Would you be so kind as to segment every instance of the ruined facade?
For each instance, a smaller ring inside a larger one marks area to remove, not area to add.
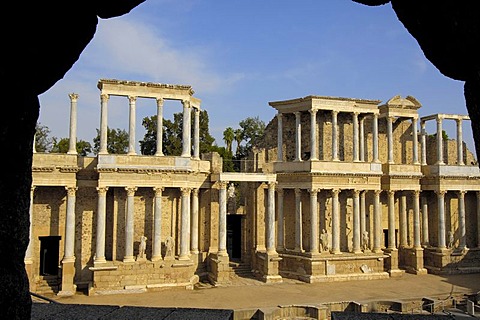
[[[52,292],[69,296],[81,288],[91,294],[146,291],[175,287],[191,288],[201,279],[216,283],[229,283],[235,267],[243,266],[264,282],[280,282],[285,276],[309,282],[383,278],[409,272],[417,274],[479,272],[480,174],[475,159],[462,140],[462,125],[469,117],[443,114],[419,118],[420,103],[411,97],[395,97],[382,105],[380,101],[312,96],[288,101],[270,102],[279,113],[267,127],[263,144],[254,153],[241,173],[222,172],[222,160],[216,153],[199,155],[199,114],[201,101],[194,97],[192,87],[186,86],[103,79],[98,82],[100,93],[100,151],[96,157],[83,157],[75,154],[77,94],[71,94],[70,149],[67,154],[33,153],[33,184],[31,190],[31,239],[25,261],[32,291],[40,293]],[[162,139],[157,139],[157,154],[150,156],[136,154],[135,147],[136,99],[155,99],[157,103],[158,137],[162,135],[163,100],[181,101],[183,108],[182,155],[177,157],[162,154]],[[125,155],[107,154],[108,100],[111,95],[126,97],[129,104],[129,151]],[[457,122],[457,140],[442,139],[442,122],[450,119]],[[425,121],[437,121],[437,135],[428,135],[425,131]]]

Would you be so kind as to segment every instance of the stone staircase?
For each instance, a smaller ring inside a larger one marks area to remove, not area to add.
[[[60,278],[57,276],[48,275],[50,276],[40,276],[36,282],[36,286],[35,293],[42,295],[49,295],[56,294],[59,292],[60,288]]]
[[[232,276],[237,277],[244,278],[248,278],[255,279],[254,275],[251,270],[251,266],[248,263],[231,261],[228,263],[232,270]]]

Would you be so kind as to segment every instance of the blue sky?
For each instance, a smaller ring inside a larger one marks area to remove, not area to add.
[[[97,82],[102,78],[188,85],[193,87],[196,97],[202,100],[201,108],[207,110],[210,118],[210,133],[215,137],[217,145],[223,146],[223,132],[226,127],[238,128],[238,122],[248,117],[258,117],[267,123],[276,115],[268,102],[314,95],[386,100],[396,95],[413,96],[421,103],[420,116],[441,113],[467,114],[463,93],[463,83],[443,76],[426,58],[415,40],[398,20],[390,4],[379,7],[364,6],[349,0],[262,0],[227,1],[223,0],[147,0],[125,16],[100,21],[95,37],[66,76],[47,92],[40,96],[41,110],[39,122],[50,129],[51,135],[59,138],[68,137],[70,101],[68,93],[78,93],[78,138],[92,143],[100,122],[100,100]],[[112,97],[109,102],[108,127],[128,130],[128,102],[126,98]],[[156,113],[155,100],[139,99],[137,103],[136,140],[142,139],[145,132],[140,120]],[[180,102],[167,102],[165,108],[165,118],[173,118],[171,114],[182,111]],[[473,152],[473,140],[469,121],[464,124],[464,140]],[[454,121],[446,121],[444,127],[451,138],[456,137]],[[427,126],[428,133],[436,133],[432,123]]]

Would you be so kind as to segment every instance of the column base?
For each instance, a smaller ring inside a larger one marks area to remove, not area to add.
[[[135,258],[132,256],[125,256],[123,260],[124,263],[131,263],[135,262]]]
[[[71,296],[75,294],[76,292],[76,285],[74,284],[75,268],[74,264],[75,260],[75,258],[71,258],[69,259],[64,259],[64,261],[62,261],[62,278],[61,289],[57,295],[62,296]]]
[[[159,256],[153,256],[151,259],[152,262],[160,261],[163,260],[161,255]]]

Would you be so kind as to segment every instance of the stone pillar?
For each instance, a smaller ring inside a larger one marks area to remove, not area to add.
[[[66,296],[71,296],[75,294],[76,290],[76,285],[74,284],[75,270],[74,264],[75,262],[74,248],[75,232],[75,202],[76,198],[75,194],[77,189],[76,187],[66,187],[67,193],[67,208],[65,226],[64,256],[62,260],[62,283],[61,290],[57,295]]]
[[[282,251],[285,249],[284,236],[284,191],[282,188],[278,188],[277,191],[277,210],[278,214],[277,225],[277,251]]]
[[[360,236],[362,236],[367,229],[366,226],[367,222],[366,217],[366,192],[368,191],[361,191],[360,194]]]
[[[283,114],[280,112],[278,112],[277,115],[278,126],[277,131],[277,161],[282,162],[283,160]]]
[[[386,249],[392,250],[396,250],[395,228],[395,191],[389,189],[388,194],[388,248]]]
[[[380,204],[380,195],[382,191],[383,190],[375,190],[374,193],[374,224],[373,247],[373,252],[378,253],[382,252],[381,248],[382,230],[382,212]]]
[[[190,230],[190,198],[191,188],[185,187],[180,188],[181,192],[181,221],[180,244],[180,251],[179,260],[189,260],[189,254],[190,250],[189,246]]]
[[[30,196],[29,217],[29,242],[27,247],[24,262],[29,264],[33,263],[33,206],[34,194],[35,186],[31,186],[30,191]]]
[[[163,156],[163,111],[164,99],[160,98],[156,98],[157,108],[157,125],[156,146],[156,151],[155,155],[158,156]]]
[[[476,194],[477,204],[476,208],[477,226],[477,248],[480,248],[480,191],[477,191]]]
[[[378,125],[378,114],[375,113],[374,115],[372,127],[373,143],[373,161],[374,163],[378,163],[380,162],[379,157],[379,152]]]
[[[399,246],[403,248],[407,247],[408,246],[407,237],[408,239],[408,234],[407,230],[408,226],[407,211],[407,200],[405,194],[402,192],[400,196],[399,215],[399,221],[400,241]]]
[[[309,189],[310,197],[310,215],[311,213],[310,222],[311,227],[310,232],[310,253],[315,254],[319,253],[319,234],[318,230],[319,230],[318,207],[318,189]]]
[[[419,164],[418,151],[418,143],[417,124],[417,120],[416,118],[412,118],[412,130],[413,148],[413,164]]]
[[[359,113],[357,112],[353,112],[353,160],[354,162],[358,162],[359,160],[359,130],[358,117]]]
[[[426,149],[426,134],[427,136],[426,129],[426,125],[425,121],[421,121],[421,165],[427,165],[427,163],[426,156],[427,158]]]
[[[127,193],[126,210],[125,235],[125,254],[123,262],[135,262],[134,255],[134,247],[133,249],[134,241],[134,195],[137,188],[135,187],[124,187]]]
[[[423,196],[421,200],[422,202],[422,243],[423,247],[428,247],[429,245],[429,237],[428,216],[428,202],[426,196]]]
[[[337,121],[338,111],[334,110],[332,110],[332,160],[335,161],[339,161],[338,152],[338,125]]]
[[[184,157],[190,157],[191,155],[191,134],[190,130],[191,126],[191,110],[190,101],[186,100],[182,100],[183,108],[183,117],[182,140],[182,152],[181,156]]]
[[[198,160],[199,158],[200,160],[200,110],[197,108],[195,108],[194,113],[194,151],[193,158]]]
[[[436,120],[437,124],[437,150],[437,160],[436,164],[438,165],[442,165],[444,164],[443,157],[443,133],[442,124],[443,118],[439,115]]]
[[[108,121],[107,108],[109,97],[110,96],[106,94],[102,94],[101,97],[101,109],[100,130],[100,145],[99,154],[108,154],[107,144],[108,132]]]
[[[37,153],[36,148],[36,133],[33,138],[33,151],[32,149],[33,153]]]
[[[387,126],[388,154],[388,163],[390,164],[394,164],[394,148],[393,143],[394,145],[393,134],[393,120],[394,118],[389,116],[388,118],[387,116]]]
[[[135,139],[136,121],[136,99],[138,99],[134,96],[128,96],[129,104],[129,137],[128,154],[130,155],[134,155],[136,154],[135,147],[136,137]]]
[[[413,190],[414,202],[413,219],[414,237],[414,241],[413,245],[415,249],[419,249],[421,248],[420,225],[420,192],[419,190],[415,190],[414,192]]]
[[[311,124],[310,133],[311,133],[310,137],[310,141],[311,151],[310,160],[318,160],[318,151],[317,130],[317,124],[316,120],[317,110],[309,110],[310,114]]]
[[[296,142],[295,157],[295,161],[300,161],[302,160],[301,155],[301,112],[295,112],[295,118],[296,122],[295,124],[295,128],[296,136],[295,134]]]
[[[359,121],[359,154],[360,152],[359,159],[362,162],[366,161],[365,160],[365,137],[364,130],[365,124],[364,126],[365,121],[363,120],[366,119],[362,116]]]
[[[437,247],[441,250],[446,249],[446,236],[445,215],[445,197],[446,191],[436,191],[438,204],[438,243]]]
[[[152,254],[152,261],[157,261],[162,259],[161,250],[161,245],[162,213],[162,194],[165,188],[161,187],[154,187],[155,196],[154,203],[154,235],[152,245],[153,243]]]
[[[340,189],[332,189],[332,245],[331,252],[334,254],[339,254],[341,253],[340,248],[340,218],[339,201],[339,197]]]
[[[106,263],[105,254],[105,245],[106,223],[106,196],[108,187],[97,187],[98,197],[97,219],[96,242],[96,252],[95,257],[94,264],[102,263]]]
[[[466,247],[466,227],[465,206],[465,191],[459,191],[458,194],[458,208],[459,222],[458,220],[459,226],[458,225],[459,230],[459,249],[463,251]]]
[[[219,183],[220,188],[219,191],[219,236],[218,255],[223,256],[227,256],[228,254],[226,249],[227,223],[226,219],[227,213],[227,194],[226,190],[228,183],[227,181],[223,181]]]
[[[198,244],[199,232],[199,189],[195,187],[192,191],[193,198],[192,201],[191,227],[191,249],[190,249],[192,254],[198,254],[199,252]]]
[[[463,158],[463,146],[462,119],[458,119],[456,120],[457,128],[457,164],[459,165],[463,165],[465,164]]]
[[[358,190],[353,190],[353,253],[362,253],[360,240],[361,242],[360,225],[360,201],[359,197],[360,191]]]
[[[295,251],[299,252],[303,252],[302,233],[302,204],[301,197],[302,193],[301,189],[297,188],[295,190],[295,209],[296,207],[295,214]]]
[[[276,182],[268,182],[268,191],[266,224],[266,244],[267,254],[276,254],[275,243],[275,186]]]
[[[69,95],[71,103],[70,106],[70,116],[69,137],[69,149],[67,153],[68,154],[77,154],[76,146],[77,138],[77,108],[78,94],[73,93],[69,94]]]

